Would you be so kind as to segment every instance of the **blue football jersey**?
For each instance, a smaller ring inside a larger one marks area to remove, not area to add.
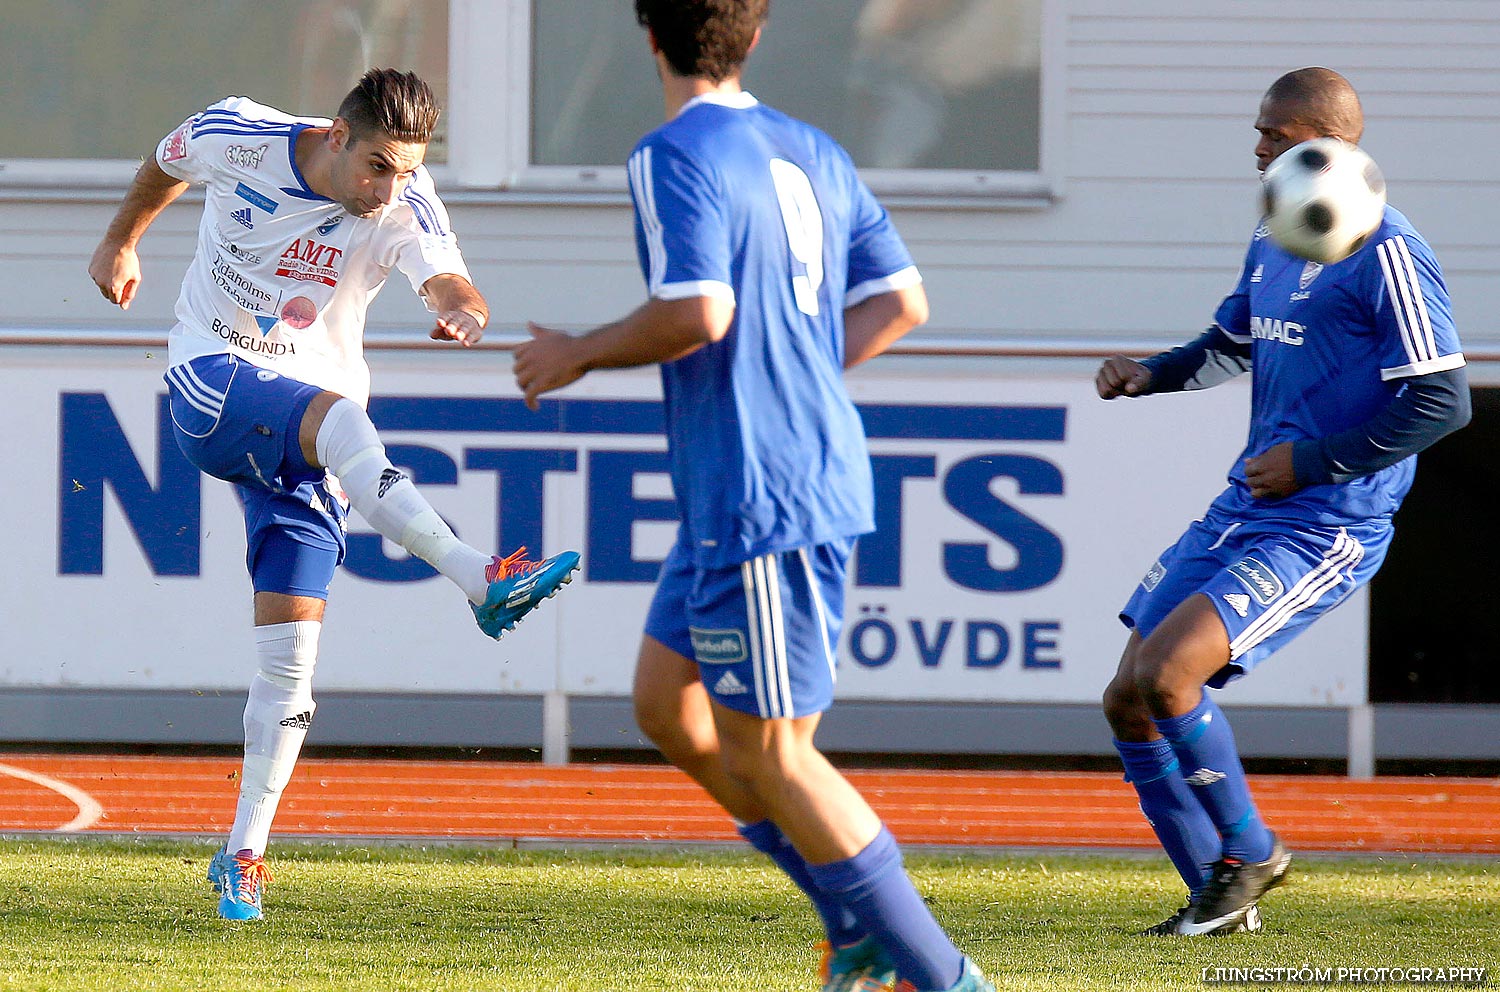
[[[1293,256],[1277,246],[1263,226],[1255,231],[1237,287],[1219,306],[1215,321],[1233,341],[1251,345],[1253,374],[1249,442],[1229,474],[1230,486],[1217,502],[1231,512],[1260,517],[1285,517],[1336,525],[1393,514],[1409,488],[1415,471],[1415,457],[1346,483],[1311,486],[1281,500],[1253,500],[1244,479],[1243,461],[1286,441],[1319,438],[1348,430],[1370,419],[1386,405],[1407,378],[1461,367],[1464,361],[1440,267],[1428,245],[1400,212],[1387,206],[1382,224],[1360,250],[1341,262],[1323,265]]]
[[[724,567],[764,554],[855,536],[873,530],[873,495],[870,463],[862,423],[842,383],[845,307],[921,280],[890,219],[858,176],[848,154],[826,135],[743,94],[699,96],[670,121],[642,139],[628,162],[639,256],[651,297],[668,300],[717,295],[735,303],[734,320],[725,338],[661,367],[673,481],[683,523],[680,535],[699,567]]]

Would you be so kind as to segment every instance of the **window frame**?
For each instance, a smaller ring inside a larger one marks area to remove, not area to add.
[[[625,202],[629,196],[624,163],[602,163],[596,166],[540,166],[530,162],[532,61],[531,0],[450,0],[448,31],[448,161],[430,166],[438,187],[472,200],[493,197],[543,202]],[[1040,209],[1062,196],[1063,101],[1065,93],[1064,0],[1041,0],[1039,166],[1036,171],[987,171],[919,169],[861,169],[861,175],[883,201],[910,206]],[[13,195],[17,189],[46,190],[62,195],[127,186],[139,165],[137,160],[97,159],[0,159],[0,193]],[[161,136],[142,136],[143,156]]]

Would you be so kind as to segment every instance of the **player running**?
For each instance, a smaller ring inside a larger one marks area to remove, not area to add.
[[[1191,343],[1141,362],[1117,356],[1104,362],[1095,381],[1102,399],[1206,388],[1254,367],[1249,442],[1229,475],[1229,486],[1148,572],[1120,615],[1131,634],[1103,705],[1145,816],[1190,890],[1188,905],[1145,933],[1199,935],[1259,929],[1258,899],[1286,874],[1292,856],[1257,814],[1225,715],[1205,691],[1241,677],[1375,575],[1392,538],[1392,517],[1412,483],[1416,453],[1469,421],[1470,403],[1464,363],[1440,269],[1431,249],[1401,213],[1387,206],[1382,224],[1359,251],[1341,262],[1324,266],[1289,255],[1257,228],[1236,287],[1219,306],[1213,326]],[[1264,95],[1256,125],[1259,169],[1304,140],[1326,136],[1357,144],[1364,128],[1360,103],[1348,80],[1326,68],[1304,68],[1281,76]]]
[[[169,400],[177,445],[201,471],[232,483],[244,506],[258,665],[244,713],[245,757],[235,820],[226,845],[212,860],[209,877],[221,894],[219,914],[232,920],[261,917],[268,831],[315,711],[312,678],[329,583],[345,551],[345,517],[349,503],[383,536],[425,561],[465,592],[481,631],[496,639],[571,578],[580,558],[574,551],[532,562],[522,548],[502,559],[463,544],[388,456],[365,410],[370,387],[361,343],[367,308],[393,268],[401,271],[435,314],[431,338],[471,345],[479,340],[490,312],[470,278],[444,208],[421,161],[440,113],[429,86],[412,73],[373,68],[344,99],[334,119],[296,117],[238,96],[221,101],[185,121],[145,160],[88,268],[105,299],[128,309],[142,279],[136,246],[155,217],[193,182],[207,185],[196,253],[185,276],[169,338]]]
[[[664,755],[701,783],[736,820],[746,841],[770,856],[814,902],[829,937],[821,977],[828,992],[875,992],[897,982],[900,990],[988,990],[992,987],[944,934],[905,873],[896,843],[866,802],[817,750],[812,739],[821,714],[832,702],[835,654],[842,622],[846,565],[856,536],[873,530],[871,467],[862,425],[843,385],[842,370],[875,356],[927,316],[926,297],[907,249],[841,148],[825,135],[760,103],[739,85],[743,62],[758,40],[767,0],[636,0],[637,19],[647,29],[664,93],[667,123],[642,139],[629,161],[638,249],[650,299],[625,318],[576,338],[533,325],[533,339],[516,350],[515,375],[529,403],[595,369],[661,363],[673,484],[683,521],[647,618],[635,681],[636,718]]]

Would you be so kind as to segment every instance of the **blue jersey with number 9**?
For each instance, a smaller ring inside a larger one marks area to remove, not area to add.
[[[700,567],[723,567],[766,554],[864,534],[873,529],[873,497],[870,464],[862,423],[843,385],[844,310],[881,293],[917,284],[921,278],[886,212],[859,178],[847,153],[827,135],[741,94],[700,96],[642,140],[628,161],[639,257],[651,297],[666,300],[705,296],[729,299],[736,309],[725,338],[662,367],[673,484],[683,523],[679,537]]]

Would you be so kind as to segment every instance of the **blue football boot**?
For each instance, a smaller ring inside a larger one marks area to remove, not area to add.
[[[536,563],[524,557],[526,548],[522,547],[504,559],[495,556],[485,573],[489,586],[484,605],[470,604],[479,627],[486,635],[497,639],[510,630],[528,613],[544,600],[555,595],[561,586],[570,582],[574,571],[579,567],[580,557],[577,552],[566,551]]]
[[[218,911],[222,918],[232,920],[253,920],[262,918],[262,897],[265,886],[272,880],[271,874],[262,856],[255,855],[248,849],[232,855],[222,848],[212,858],[208,872],[208,879],[220,896]]]
[[[882,947],[873,936],[867,935],[855,944],[836,948],[826,941],[821,944],[823,955],[820,966],[821,992],[889,992],[896,979],[895,967]]]

